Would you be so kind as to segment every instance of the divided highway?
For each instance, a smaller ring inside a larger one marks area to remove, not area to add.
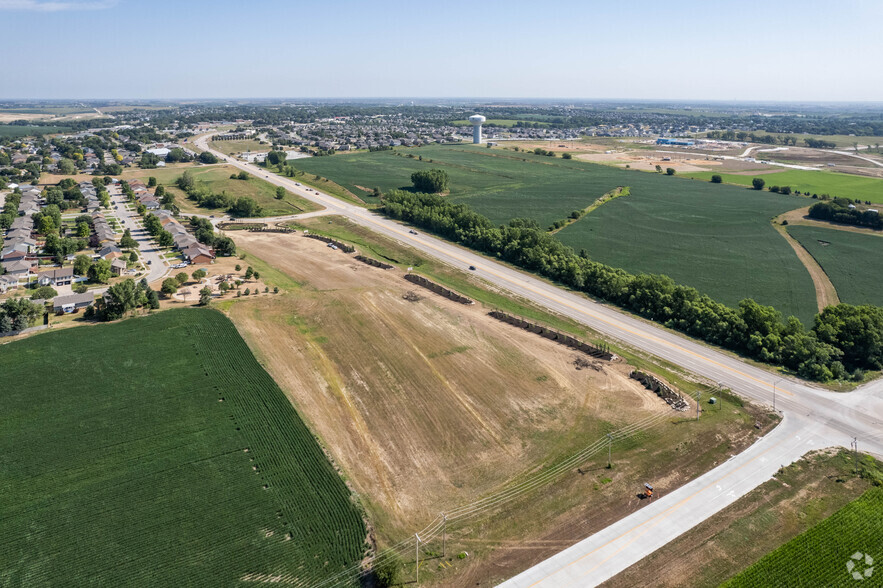
[[[644,351],[704,377],[750,399],[775,406],[784,416],[782,424],[747,450],[671,494],[665,495],[646,507],[502,584],[507,588],[567,586],[593,586],[599,584],[737,500],[741,496],[770,478],[780,466],[793,462],[811,449],[833,446],[848,447],[855,437],[861,450],[883,457],[883,381],[874,381],[849,394],[834,393],[760,369],[740,359],[531,276],[437,238],[411,232],[401,224],[328,195],[299,186],[293,180],[272,174],[255,165],[235,160],[207,147],[208,136],[198,138],[197,144],[228,163],[326,207],[326,213],[342,215],[359,224],[407,244],[450,265],[464,270],[473,265],[481,278],[513,294],[578,321],[608,337]]]

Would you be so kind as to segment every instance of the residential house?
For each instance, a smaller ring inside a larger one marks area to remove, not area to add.
[[[0,275],[0,293],[5,293],[10,290],[16,289],[18,286],[18,279],[12,276],[6,275]]]
[[[173,234],[174,241],[176,249],[182,250],[194,244],[198,243],[197,239],[193,237],[193,236],[186,232],[181,233]]]
[[[73,267],[66,267],[62,268],[58,268],[38,273],[37,280],[40,286],[53,286],[57,287],[71,284],[74,278]]]
[[[208,248],[201,244],[193,244],[182,250],[182,252],[184,259],[189,261],[194,264],[211,263],[215,257]]]
[[[24,259],[19,259],[17,260],[0,262],[5,270],[6,274],[19,280],[28,280],[31,274],[34,264],[32,261]]]
[[[127,267],[127,263],[121,258],[115,258],[111,263],[111,272],[115,275],[121,275],[126,272]]]
[[[122,256],[123,254],[122,250],[118,246],[111,244],[112,245],[107,245],[100,250],[98,254],[102,259],[112,260]]]
[[[73,313],[90,306],[94,303],[95,295],[89,292],[55,297],[53,303],[53,310],[57,313]]]

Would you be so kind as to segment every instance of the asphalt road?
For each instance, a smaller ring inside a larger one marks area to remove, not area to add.
[[[164,277],[169,272],[169,267],[162,257],[160,249],[146,230],[142,226],[140,217],[137,213],[126,208],[127,199],[117,189],[110,191],[112,205],[117,206],[114,212],[121,224],[123,230],[129,229],[132,236],[138,244],[141,258],[145,263],[150,262],[147,266],[149,270],[145,277],[148,283],[152,283]]]
[[[780,466],[789,464],[811,449],[830,446],[849,446],[854,437],[858,439],[859,449],[883,457],[883,381],[874,381],[849,394],[838,394],[763,370],[729,354],[711,348],[648,322],[555,286],[453,244],[422,234],[413,234],[406,226],[322,193],[296,185],[293,180],[272,174],[255,165],[241,162],[208,148],[206,136],[199,145],[228,163],[326,207],[328,214],[340,214],[381,234],[385,234],[464,271],[473,265],[481,278],[516,295],[585,324],[609,338],[635,347],[718,383],[744,397],[774,406],[784,415],[784,422],[757,444],[674,493],[660,497],[646,507],[506,582],[506,588],[544,586],[595,586],[644,557],[770,478]]]

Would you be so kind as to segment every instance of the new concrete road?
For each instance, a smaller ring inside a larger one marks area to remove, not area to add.
[[[586,539],[507,582],[507,588],[534,586],[594,586],[614,575],[726,506],[767,479],[782,465],[790,463],[812,448],[828,446],[849,446],[855,436],[861,450],[883,457],[883,381],[872,382],[849,394],[834,393],[760,369],[736,357],[708,347],[650,323],[551,284],[450,243],[412,231],[401,224],[309,188],[298,186],[294,181],[212,151],[224,161],[326,207],[327,213],[342,215],[381,234],[387,235],[462,270],[474,266],[479,277],[516,295],[574,319],[613,339],[643,350],[704,377],[751,399],[773,405],[784,414],[784,423],[755,446],[670,495],[664,495],[645,508],[604,531]],[[208,150],[207,137],[202,137],[201,148]]]
[[[122,230],[129,229],[132,236],[138,244],[141,259],[146,265],[148,272],[144,277],[148,283],[152,283],[164,277],[169,272],[169,267],[162,258],[160,249],[146,230],[142,227],[139,215],[127,207],[127,201],[118,188],[109,187],[109,192],[112,205],[116,207],[113,212],[120,222]]]

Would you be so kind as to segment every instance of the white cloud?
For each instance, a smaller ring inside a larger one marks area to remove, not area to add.
[[[43,12],[77,11],[88,10],[97,10],[110,8],[117,4],[117,0],[69,1],[22,0],[0,0],[0,11],[20,11]]]

